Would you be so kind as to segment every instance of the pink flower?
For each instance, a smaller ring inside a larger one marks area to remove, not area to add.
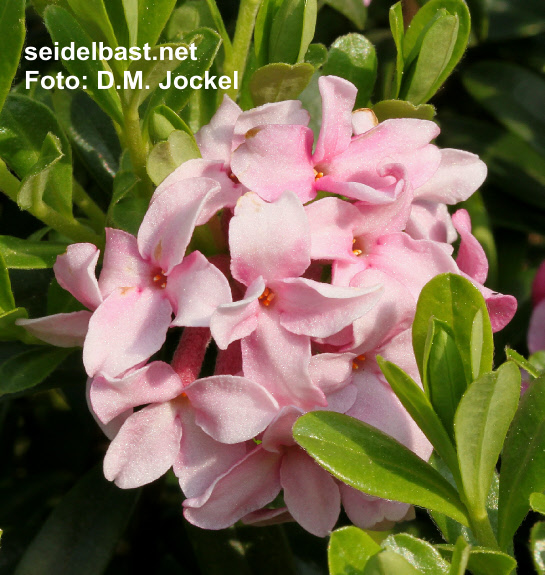
[[[540,266],[535,276],[532,288],[532,297],[534,308],[531,315],[528,336],[528,348],[531,354],[545,349],[545,261]]]

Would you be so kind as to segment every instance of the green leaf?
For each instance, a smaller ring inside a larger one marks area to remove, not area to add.
[[[139,0],[122,0],[123,11],[127,28],[128,36],[128,41],[130,46],[138,46],[138,39],[139,17],[138,8]]]
[[[197,60],[188,59],[180,62],[178,67],[173,71],[173,76],[183,75],[189,78],[193,76],[198,76],[202,77],[212,64],[221,44],[221,38],[215,31],[206,28],[202,28],[183,38],[183,43],[189,45],[193,43],[197,46],[196,53]],[[189,86],[183,89],[178,89],[173,84],[170,88],[162,90],[156,90],[149,100],[148,110],[152,112],[156,107],[164,104],[177,113],[186,105],[195,90]]]
[[[434,106],[427,104],[423,104],[416,106],[410,102],[399,100],[384,100],[377,103],[373,106],[373,110],[379,122],[393,118],[415,118],[419,119],[432,120],[436,113]]]
[[[409,562],[400,555],[392,551],[386,550],[372,556],[367,563],[363,572],[363,575],[391,575],[395,573],[397,575],[419,575],[420,571],[416,570]]]
[[[67,0],[77,20],[88,33],[94,41],[102,41],[113,48],[117,47],[117,40],[105,6],[104,0]]]
[[[184,131],[175,130],[169,136],[167,141],[159,142],[151,151],[148,157],[147,164],[147,170],[151,180],[157,186],[169,175],[182,164],[188,160],[201,157],[199,149],[193,137],[189,135]]]
[[[371,556],[381,551],[381,547],[366,533],[362,530],[354,526],[350,526],[335,530],[331,535],[328,547],[328,563],[330,575],[351,575],[362,571]]]
[[[150,115],[149,124],[149,130],[151,141],[155,144],[161,141],[167,140],[170,134],[175,130],[184,131],[193,138],[193,135],[190,129],[187,125],[176,113],[166,106],[157,106]]]
[[[0,116],[0,155],[14,172],[22,179],[34,174],[48,134],[52,134],[58,146],[59,157],[55,167],[50,172],[50,179],[43,191],[43,201],[60,213],[70,217],[72,213],[72,172],[71,151],[69,143],[56,118],[48,107],[26,96],[11,94],[7,99],[4,107]]]
[[[325,3],[339,12],[354,24],[357,28],[361,30],[364,28],[367,16],[367,10],[364,4],[358,0],[325,0]]]
[[[487,0],[467,0],[467,4],[471,15],[472,23],[472,29],[480,43],[486,40],[488,34],[489,24]]]
[[[375,428],[358,420],[334,412],[316,411],[307,414],[298,419],[293,429],[295,440],[323,467],[340,480],[355,488],[371,495],[413,504],[442,512],[462,523],[467,524],[465,509],[453,487],[432,467],[394,439]]]
[[[451,566],[449,571],[449,575],[465,575],[466,569],[468,564],[471,546],[465,540],[461,535],[455,544],[451,560]]]
[[[517,566],[515,559],[507,554],[484,547],[472,546],[469,551],[469,558],[467,563],[467,567],[473,575],[489,575],[492,573],[495,575],[510,575]],[[437,545],[436,547],[448,560],[452,559],[454,549],[454,545]]]
[[[269,54],[269,47],[271,35],[271,28],[277,13],[282,4],[283,0],[263,0],[260,6],[256,19],[254,31],[254,48],[257,64],[260,67],[270,63]]]
[[[522,355],[518,354],[515,350],[508,348],[507,347],[505,351],[507,359],[512,361],[522,369],[523,369],[531,376],[535,378],[539,377],[541,375],[539,370],[535,368],[535,367],[530,361],[525,359]]]
[[[490,19],[489,32],[489,41],[502,41],[511,38],[516,38],[536,35],[545,31],[545,8],[541,0],[527,0],[514,4],[510,3],[506,3],[501,0],[489,0],[487,4]]]
[[[314,35],[317,13],[317,0],[284,0],[275,12],[270,29],[268,55],[268,63],[281,63],[294,64],[302,62]]]
[[[12,292],[10,279],[7,266],[3,254],[0,257],[0,313],[3,314],[12,310],[15,308],[15,301]]]
[[[450,328],[443,322],[431,316],[427,340],[425,349],[423,369],[424,373],[424,387],[434,409],[450,436],[454,440],[454,416],[461,398],[467,388],[469,382],[466,380],[463,363]]]
[[[94,468],[79,480],[73,488],[62,498],[27,549],[15,572],[16,575],[72,575],[76,572],[80,575],[96,575],[105,571],[137,502],[140,490],[123,490],[104,479],[101,465]]]
[[[48,377],[68,356],[74,350],[63,348],[42,347],[33,348],[17,355],[11,357],[0,365],[0,396],[18,392],[29,389],[36,386]]]
[[[508,429],[517,409],[520,392],[520,371],[514,363],[506,362],[496,372],[485,374],[471,384],[460,402],[454,422],[457,449],[464,491],[469,504],[476,510],[484,510],[497,463]]]
[[[378,363],[387,381],[405,408],[449,467],[453,473],[457,473],[458,465],[457,456],[452,442],[448,434],[428,398],[416,382],[400,368],[394,364],[384,360],[380,356],[376,356]]]
[[[0,341],[12,341],[17,339],[26,343],[37,343],[34,337],[30,336],[26,330],[20,326],[14,324],[17,319],[27,319],[28,315],[26,309],[21,307],[17,307],[0,315]]]
[[[536,352],[529,357],[528,360],[534,367],[536,369],[540,372],[545,371],[545,351],[541,350],[541,351]]]
[[[530,502],[530,507],[535,511],[545,516],[545,495],[541,493],[532,493],[529,500]]]
[[[250,90],[253,101],[256,106],[271,102],[277,102],[285,100],[294,99],[303,91],[310,81],[314,72],[313,66],[307,63],[297,64],[291,67],[289,64],[275,63],[260,68],[254,72],[250,82]]]
[[[323,66],[327,62],[328,56],[328,52],[326,47],[323,44],[315,43],[310,45],[304,58],[304,62],[312,65],[316,70]]]
[[[539,521],[532,527],[530,537],[530,544],[533,562],[536,569],[539,575],[545,575],[545,522]]]
[[[0,236],[0,253],[7,267],[13,269],[34,269],[51,268],[54,264],[58,255],[63,254],[66,250],[66,244],[58,242],[36,241],[19,239],[11,236]]]
[[[425,575],[439,575],[448,574],[449,570],[449,565],[441,556],[439,552],[430,544],[407,533],[399,533],[401,534],[392,535],[385,539],[382,544],[384,548],[388,549],[397,553],[402,556],[414,567],[421,573]]]
[[[517,65],[506,62],[481,61],[474,64],[467,69],[462,77],[464,85],[470,94],[490,113],[509,130],[527,142],[540,154],[545,155],[545,112],[542,106],[545,96],[545,81],[540,76]]]
[[[167,23],[176,4],[176,0],[138,0],[138,46],[144,46],[147,42],[151,48],[157,43],[160,35]]]
[[[500,481],[498,528],[499,544],[504,551],[511,542],[513,535],[529,510],[529,499],[533,492],[545,492],[545,378],[541,377],[532,381],[522,398],[504,445]]]
[[[22,48],[24,43],[25,35],[25,0],[4,0],[0,9],[0,54],[2,55],[0,59],[0,111],[3,106],[18,68]]]
[[[71,74],[78,76],[83,86],[88,86],[85,90],[103,110],[119,124],[123,125],[123,117],[120,98],[114,87],[103,89],[99,88],[99,73],[111,73],[111,69],[104,61],[87,59],[89,60],[73,59],[75,60],[62,60],[65,66]],[[77,49],[81,47],[86,47],[91,55],[92,49],[92,40],[75,18],[69,12],[59,7],[51,6],[46,9],[44,20],[47,28],[54,42],[58,42],[60,48],[67,46],[73,41]]]
[[[420,373],[423,378],[423,360],[428,330],[429,318],[433,316],[447,324],[450,328],[461,356],[467,381],[472,381],[492,369],[494,347],[493,346],[492,331],[485,301],[476,287],[468,280],[457,274],[439,274],[424,286],[418,300],[415,318],[412,330],[415,355]],[[474,320],[481,309],[483,324],[483,339],[480,362],[475,357],[476,346],[471,344],[474,337]],[[478,363],[479,369],[475,370]]]
[[[367,106],[375,85],[377,74],[377,59],[374,45],[361,34],[352,33],[337,39],[331,46],[327,62],[322,70],[325,75],[332,74],[339,76],[353,83],[357,88],[356,109]]]
[[[139,196],[137,192],[137,184],[139,180],[134,175],[133,171],[123,170],[118,172],[114,181],[114,191],[112,201],[108,210],[107,219],[107,225],[122,229],[136,236],[141,223],[148,208],[149,202],[148,200]]]
[[[392,34],[396,47],[396,57],[395,82],[393,85],[393,98],[397,98],[400,92],[404,73],[404,59],[403,48],[405,31],[404,30],[404,24],[402,4],[401,1],[393,5],[389,11],[389,21]]]

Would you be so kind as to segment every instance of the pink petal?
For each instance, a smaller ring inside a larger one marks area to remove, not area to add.
[[[473,281],[485,299],[491,322],[492,330],[494,333],[501,330],[509,323],[516,313],[517,307],[517,301],[515,297],[510,295],[495,292],[484,286]],[[470,280],[470,276],[465,276]]]
[[[357,398],[357,390],[356,386],[352,384],[349,384],[342,388],[327,395],[327,407],[320,407],[315,409],[319,410],[324,409],[322,410],[334,411],[340,413],[345,413],[352,408]]]
[[[172,309],[168,301],[158,289],[139,290],[132,288],[113,292],[96,311],[91,318],[83,352],[83,359],[87,372],[91,377],[100,372],[114,377],[146,360],[161,348],[165,340],[167,330],[171,320]]]
[[[287,522],[295,521],[285,506],[277,509],[262,509],[251,513],[241,518],[242,523],[247,525],[264,526],[274,525]]]
[[[376,116],[371,109],[366,108],[357,110],[352,113],[352,123],[353,135],[356,136],[360,135],[372,129],[378,125],[378,121]]]
[[[284,447],[296,446],[292,431],[293,426],[298,418],[303,414],[303,410],[293,406],[284,406],[265,431],[262,437],[262,447],[270,452],[284,453]]]
[[[203,430],[219,442],[230,444],[239,443],[253,438],[267,427],[279,409],[277,402],[265,388],[245,378],[227,375],[199,379],[185,388],[184,392],[188,397],[195,412],[195,421]]]
[[[322,353],[317,355],[313,356],[309,364],[309,369],[311,380],[327,395],[335,392],[346,386],[350,381],[352,377],[352,362],[355,356],[350,353]]]
[[[162,476],[173,464],[179,451],[182,434],[181,422],[173,405],[169,402],[160,404],[152,404],[133,414],[127,419],[110,445],[104,460],[104,474],[107,479],[116,483],[121,488],[135,488],[149,483]]]
[[[39,339],[55,346],[68,348],[73,347],[83,347],[84,342],[87,332],[90,318],[92,314],[88,311],[77,311],[79,312],[64,313],[33,319],[19,319],[14,323],[23,327],[31,334]]]
[[[309,204],[305,208],[310,225],[311,243],[311,259],[339,260],[352,261],[355,257],[352,250],[355,232],[360,226],[361,218],[359,210],[349,202],[334,197],[327,197]]]
[[[189,522],[204,529],[222,529],[230,526],[247,514],[257,510],[274,500],[280,490],[280,472],[281,456],[257,447],[226,473],[218,478],[205,494],[185,500],[183,504],[185,508],[184,515]]]
[[[143,220],[138,233],[138,249],[144,258],[158,267],[167,275],[182,261],[196,224],[208,196],[217,193],[220,188],[219,184],[213,180],[206,178],[194,178],[172,183],[159,194],[155,195]]]
[[[425,239],[441,242],[452,243],[457,239],[456,231],[452,223],[446,204],[417,200],[412,203],[410,215],[405,228],[405,232],[409,234],[414,240]]]
[[[176,315],[171,325],[175,326],[208,327],[210,323],[210,318],[218,306],[232,301],[231,290],[228,281],[219,269],[208,261],[200,252],[196,251],[185,258],[182,263],[174,268],[168,277],[165,292],[170,301]]]
[[[352,132],[352,111],[356,100],[357,90],[355,86],[348,81],[336,76],[325,76],[319,78],[319,88],[322,100],[322,122],[320,132],[313,157],[313,161],[319,171],[318,165],[322,162],[327,163],[330,159],[346,150],[351,140]]]
[[[321,338],[333,335],[367,313],[378,301],[382,292],[381,285],[363,288],[340,287],[301,278],[293,278],[271,284],[271,288],[277,295],[276,305],[280,314],[280,321],[283,327],[293,333]]]
[[[233,277],[248,286],[261,275],[266,282],[275,279],[300,276],[310,264],[310,233],[308,221],[305,211],[298,198],[291,192],[286,192],[274,203],[267,203],[251,192],[244,195],[239,201],[235,210],[235,215],[230,223],[229,236],[232,261],[231,268]]]
[[[203,158],[210,160],[221,160],[224,164],[228,164],[230,159],[233,135],[236,122],[242,111],[238,105],[225,94],[221,104],[209,123],[201,128],[195,135],[195,137]]]
[[[216,441],[195,423],[195,412],[187,401],[178,411],[182,421],[183,433],[178,456],[174,464],[174,473],[179,479],[181,488],[187,498],[197,497],[203,494],[217,478],[225,473],[234,465],[246,456],[248,448],[246,443],[228,445]]]
[[[545,301],[541,301],[534,309],[531,316],[528,333],[528,348],[531,354],[545,349]]]
[[[540,264],[538,271],[536,273],[532,286],[532,301],[534,306],[537,306],[545,297],[545,261]]]
[[[106,298],[114,291],[121,288],[134,287],[153,287],[152,279],[156,269],[143,259],[138,250],[137,241],[135,237],[124,231],[106,227],[106,248],[104,254],[104,261],[98,284],[103,297]]]
[[[453,205],[466,200],[481,186],[487,176],[487,167],[476,155],[469,152],[453,149],[441,149],[441,162],[435,174],[429,180],[419,187],[415,185],[415,198],[449,204]]]
[[[91,310],[96,309],[102,301],[102,297],[100,292],[95,274],[95,269],[100,253],[98,249],[93,244],[87,243],[79,243],[68,246],[65,254],[58,256],[56,262],[53,267],[54,272],[59,285],[69,292],[84,305]]]
[[[249,286],[244,299],[237,302],[222,305],[217,308],[210,321],[210,328],[213,336],[219,348],[223,350],[227,348],[230,343],[248,336],[256,329],[257,325],[260,306],[258,299],[265,289],[265,285],[263,278],[259,277]]]
[[[274,103],[270,103],[245,111],[239,116],[235,127],[232,148],[234,150],[245,141],[245,136],[248,131],[258,126],[271,125],[296,125],[307,126],[310,119],[310,115],[306,110],[302,108],[302,103],[298,100],[290,100]]]
[[[288,509],[295,520],[309,532],[319,537],[327,536],[337,521],[340,511],[340,499],[339,488],[331,475],[315,463],[311,457],[297,446],[286,451],[282,461],[280,473],[281,483],[284,490],[284,499]]]
[[[91,404],[90,397],[90,391],[92,383],[92,379],[88,377],[86,384],[86,400],[88,408],[93,418],[102,431],[109,440],[113,440],[118,433],[124,423],[132,414],[134,410],[130,409],[117,416],[107,424],[102,423],[94,411]]]
[[[264,386],[273,395],[280,405],[292,405],[309,408],[319,405],[325,405],[326,401],[324,395],[311,381],[308,369],[308,364],[310,360],[310,339],[306,336],[296,335],[286,330],[280,325],[278,315],[272,310],[267,310],[260,313],[257,329],[248,337],[242,340],[242,351],[244,375],[250,379]]]
[[[293,192],[300,198],[300,202],[306,202],[315,197],[314,185],[315,179],[314,167],[311,162],[313,135],[311,129],[298,125],[270,125],[251,130],[246,135],[245,141],[232,154],[231,165],[233,172],[241,183],[267,201],[273,201],[289,190]]]
[[[94,378],[90,387],[89,396],[93,411],[102,422],[106,424],[120,414],[131,408],[151,403],[161,403],[173,399],[182,393],[183,389],[182,383],[170,365],[163,362],[154,362],[146,366],[131,372],[120,378],[115,378],[105,375],[98,375]]]
[[[452,217],[452,221],[454,226],[460,235],[461,239],[456,262],[461,271],[468,275],[476,281],[482,284],[485,282],[488,274],[488,263],[486,255],[483,248],[477,240],[471,233],[471,221],[468,212],[464,209],[459,209]]]

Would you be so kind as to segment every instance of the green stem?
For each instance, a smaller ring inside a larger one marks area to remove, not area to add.
[[[19,190],[20,186],[20,182],[14,175],[10,173],[4,162],[0,161],[0,190],[4,192],[12,201],[17,202],[17,197]]]
[[[470,520],[470,526],[476,539],[480,545],[496,550],[499,550],[499,546],[492,528],[488,514],[486,509],[479,510],[475,510],[468,508]]]
[[[88,216],[90,222],[96,231],[102,231],[105,225],[106,217],[103,211],[85,191],[81,185],[75,179],[73,182],[73,200],[80,210]]]
[[[133,168],[135,174],[140,180],[139,188],[141,196],[150,199],[153,191],[152,183],[147,173],[146,165],[147,159],[147,150],[142,135],[137,105],[129,105],[124,110],[124,121],[125,125],[124,136],[124,140],[128,148]]]
[[[241,83],[247,61],[257,14],[262,0],[241,0],[239,10],[233,42],[232,59],[226,59],[224,70],[225,75],[232,77],[236,70],[239,74],[239,86]],[[236,98],[238,90],[233,87],[226,91],[232,99]]]

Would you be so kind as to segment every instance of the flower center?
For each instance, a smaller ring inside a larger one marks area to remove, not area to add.
[[[315,169],[314,168],[315,181],[317,181],[323,177],[324,177],[324,173]]]
[[[240,184],[240,182],[236,175],[231,171],[229,169],[228,175],[229,179],[235,184]]]
[[[276,296],[276,295],[270,288],[266,287],[262,294],[260,295],[258,299],[262,305],[266,306],[264,307],[269,307],[272,302]]]
[[[360,369],[361,365],[365,362],[365,355],[361,354],[354,358],[352,365],[353,369],[356,370]]]
[[[353,242],[353,246],[352,253],[356,256],[360,256],[363,254],[363,250],[359,248],[359,244],[356,238],[354,238]]]
[[[153,284],[157,287],[163,289],[165,289],[167,285],[167,278],[163,272],[164,271],[159,271],[153,275],[152,278]]]

